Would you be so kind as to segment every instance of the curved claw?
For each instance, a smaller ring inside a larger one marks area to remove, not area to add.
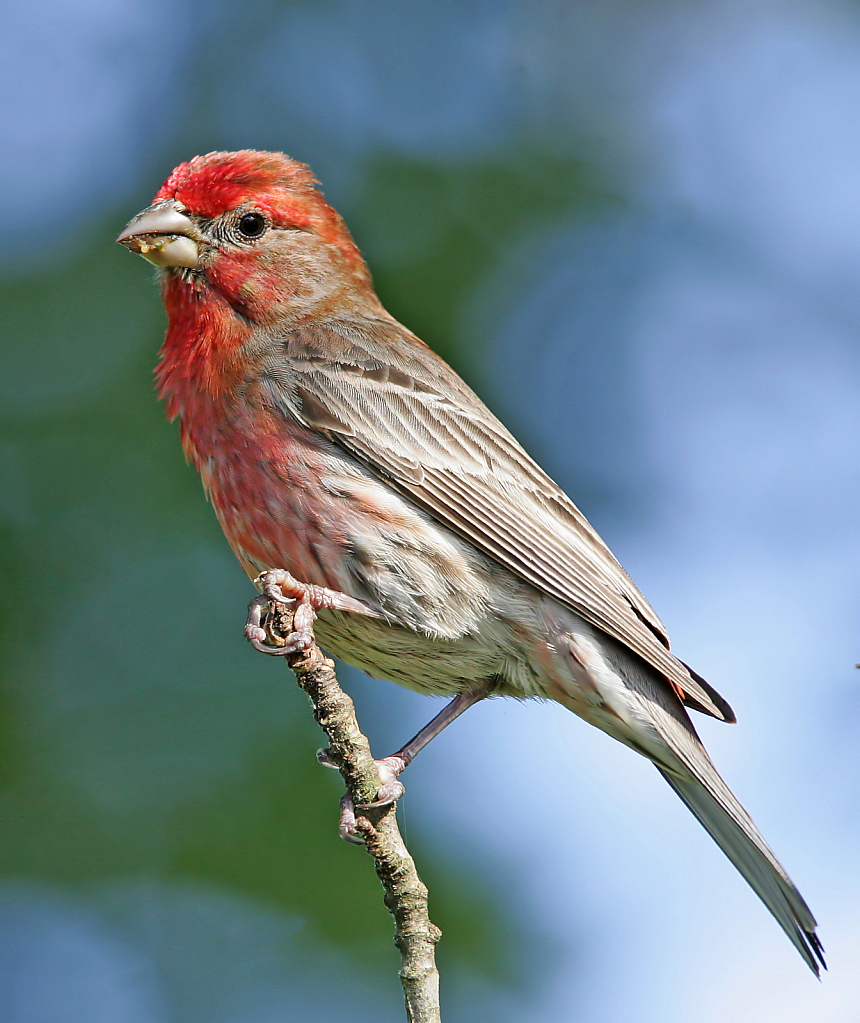
[[[294,632],[286,638],[284,644],[275,644],[268,642],[270,634],[262,625],[263,613],[268,606],[270,599],[283,603],[296,603],[294,598],[279,598],[267,593],[254,598],[248,605],[248,615],[244,632],[245,637],[257,651],[272,656],[283,656],[306,649],[313,643],[312,625],[315,615],[313,609],[304,601],[298,602],[293,620]]]
[[[406,767],[406,763],[404,759],[396,754],[376,761],[377,768],[379,772],[381,785],[377,791],[377,797],[374,801],[361,805],[360,809],[383,808],[394,803],[405,794],[405,788],[399,780],[399,776]]]
[[[321,765],[334,770],[339,770],[339,766],[331,755],[331,751],[327,748],[322,748],[317,750],[316,754],[318,761]]]
[[[253,647],[260,652],[273,656],[283,656],[307,649],[313,641],[313,637],[303,632],[295,632],[288,637],[282,646],[277,646],[266,642],[256,634],[251,634],[250,630],[246,630],[246,637]]]
[[[254,649],[262,653],[272,656],[283,656],[295,652],[296,648],[292,648],[287,644],[283,646],[275,646],[267,643],[255,637],[250,635],[246,631],[246,637]]]
[[[294,603],[296,598],[285,595],[278,584],[269,582],[264,585],[263,596],[268,600],[287,605]]]
[[[401,782],[397,781],[388,785],[381,786],[378,793],[378,797],[375,801],[368,803],[360,804],[359,809],[372,809],[383,808],[391,805],[397,802],[405,793],[405,788]]]
[[[395,803],[406,792],[398,777],[406,765],[405,758],[395,755],[376,761],[381,783],[377,791],[377,798],[370,803],[354,804],[348,793],[343,796],[340,801],[341,813],[339,825],[339,834],[343,840],[356,844],[365,844],[357,825],[357,812],[369,809],[383,809]],[[337,769],[337,765],[328,749],[319,749],[316,757],[322,766]]]
[[[363,838],[358,830],[354,805],[348,795],[344,795],[341,800],[340,804],[341,808],[341,815],[339,825],[339,834],[342,839],[352,844],[361,845],[365,844]]]

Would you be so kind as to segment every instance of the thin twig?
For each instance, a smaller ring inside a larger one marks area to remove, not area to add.
[[[338,684],[333,661],[324,656],[314,641],[307,649],[286,656],[287,664],[294,672],[299,685],[310,698],[315,719],[327,736],[330,756],[337,766],[356,809],[356,826],[374,862],[377,874],[385,890],[384,902],[395,921],[395,943],[401,954],[400,976],[404,992],[408,1023],[440,1023],[439,976],[435,961],[435,945],[442,933],[428,918],[428,890],[421,880],[398,828],[395,803],[380,808],[366,806],[376,800],[381,781],[369,742],[359,728],[353,702]],[[276,632],[285,635],[291,633],[292,613],[282,605],[270,606]]]

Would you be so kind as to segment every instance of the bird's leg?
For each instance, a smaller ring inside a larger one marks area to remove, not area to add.
[[[331,609],[382,618],[382,612],[365,602],[336,591],[299,582],[286,570],[271,570],[261,574],[255,581],[262,594],[250,601],[245,636],[257,651],[276,656],[282,656],[306,649],[314,642],[313,625],[317,610]],[[359,809],[384,807],[400,799],[405,790],[398,777],[419,752],[449,724],[470,707],[491,693],[495,680],[489,680],[463,690],[423,728],[397,752],[376,762],[381,782],[374,802],[362,805]],[[273,602],[290,606],[293,613],[292,630],[286,638],[272,629],[266,612]],[[355,806],[347,793],[341,800],[340,834],[347,841],[360,842],[356,825]],[[338,769],[328,750],[319,750],[317,756],[322,765]]]
[[[475,687],[462,691],[423,728],[397,752],[380,760],[375,760],[380,776],[381,784],[375,801],[357,809],[382,807],[398,800],[405,792],[404,786],[399,780],[399,776],[421,750],[446,727],[471,706],[488,696],[493,683],[483,683]],[[356,825],[355,807],[349,795],[345,794],[341,800],[340,836],[346,840],[361,844]],[[316,753],[322,765],[338,769],[328,750],[321,749]]]
[[[286,570],[270,570],[261,574],[254,582],[263,593],[250,602],[247,621],[244,632],[247,639],[258,651],[275,656],[281,656],[309,648],[314,639],[312,628],[318,610],[328,609],[361,614],[372,617],[383,617],[382,613],[367,603],[337,591],[299,582]],[[291,605],[294,610],[292,634],[285,638],[274,635],[263,623],[264,612],[272,602]]]

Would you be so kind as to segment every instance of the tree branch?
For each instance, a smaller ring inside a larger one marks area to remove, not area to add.
[[[359,728],[353,702],[338,684],[333,661],[325,657],[314,640],[306,649],[286,655],[287,664],[295,674],[298,683],[311,700],[315,719],[327,736],[330,757],[339,770],[355,808],[357,829],[374,861],[377,874],[385,890],[384,902],[395,922],[395,943],[401,954],[400,976],[404,992],[408,1023],[440,1023],[439,976],[435,961],[435,945],[442,933],[428,918],[428,890],[421,880],[398,828],[395,803],[377,808],[368,805],[376,800],[381,781],[368,741]],[[285,604],[271,604],[267,628],[272,638],[292,633],[292,611]]]

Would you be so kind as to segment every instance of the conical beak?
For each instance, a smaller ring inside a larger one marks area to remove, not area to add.
[[[185,267],[193,269],[198,268],[199,252],[197,239],[199,235],[193,222],[184,212],[183,208],[173,200],[166,200],[155,204],[134,217],[116,239],[117,241],[159,267]]]

